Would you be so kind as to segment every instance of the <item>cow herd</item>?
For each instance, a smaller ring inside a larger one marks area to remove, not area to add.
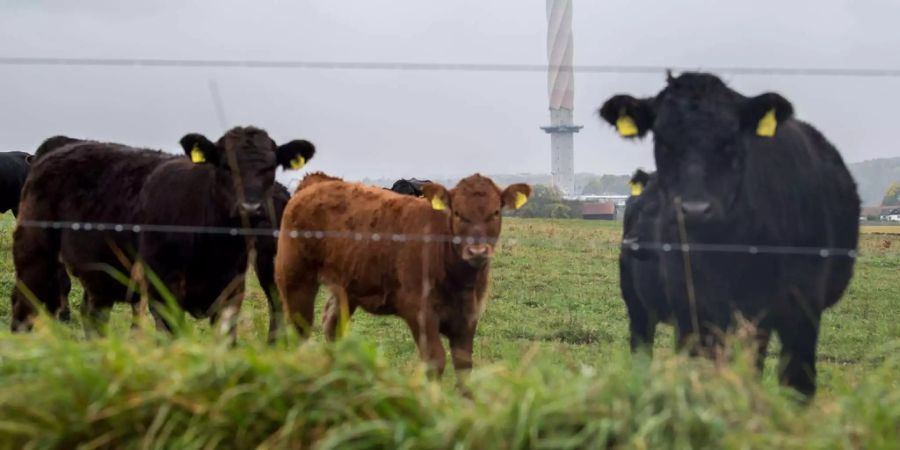
[[[32,156],[10,152],[0,158],[4,185],[1,207],[18,215],[12,250],[16,272],[11,325],[14,331],[29,329],[40,307],[64,320],[68,316],[69,273],[83,284],[82,317],[87,334],[101,333],[114,303],[130,303],[136,319],[148,310],[161,330],[171,330],[181,311],[222,324],[234,335],[250,261],[270,304],[269,341],[275,340],[285,315],[303,337],[311,332],[316,295],[323,284],[331,294],[322,319],[326,337],[333,340],[356,309],[399,316],[409,328],[420,353],[437,375],[443,371],[446,357],[441,336],[447,337],[456,370],[470,369],[477,322],[485,307],[490,264],[501,229],[503,210],[520,208],[532,192],[527,184],[513,184],[502,189],[480,174],[464,178],[452,190],[424,180],[399,180],[392,189],[375,188],[318,173],[307,174],[293,194],[275,181],[276,167],[297,171],[315,156],[315,147],[303,139],[278,145],[264,130],[237,126],[214,142],[197,133],[181,138],[184,155],[59,136],[46,140]],[[741,317],[753,325],[759,346],[760,368],[772,333],[782,341],[781,381],[808,396],[815,392],[817,339],[822,312],[841,298],[852,275],[858,232],[859,200],[854,182],[836,149],[812,126],[794,118],[792,104],[776,93],[745,98],[711,74],[687,73],[668,77],[665,88],[654,97],[613,96],[602,105],[598,114],[625,138],[640,138],[652,133],[656,173],[636,172],[626,210],[620,262],[621,291],[629,314],[631,350],[651,349],[658,322],[674,324],[678,346],[694,354],[712,355]]]

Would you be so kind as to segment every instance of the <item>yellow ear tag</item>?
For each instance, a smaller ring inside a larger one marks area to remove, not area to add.
[[[767,137],[773,137],[776,131],[777,125],[777,120],[775,116],[775,111],[776,110],[772,109],[767,112],[759,122],[758,127],[756,132],[758,136]]]
[[[438,211],[442,211],[446,209],[446,206],[442,200],[438,197],[433,197],[431,200],[431,204],[433,209]]]
[[[630,116],[626,115],[622,115],[616,122],[616,127],[618,132],[621,136],[626,137],[633,136],[638,134],[638,130],[636,125],[634,121]]]
[[[204,154],[196,144],[192,149],[190,153],[191,161],[194,163],[202,163],[206,162]]]
[[[516,195],[515,205],[515,209],[518,209],[522,207],[528,201],[528,197],[524,194],[520,192],[517,192]]]
[[[644,186],[640,183],[635,182],[631,183],[631,195],[633,196],[637,196],[641,195],[643,187]]]
[[[290,165],[291,169],[296,170],[298,170],[305,166],[305,158],[301,156],[298,156],[296,157],[290,161]]]

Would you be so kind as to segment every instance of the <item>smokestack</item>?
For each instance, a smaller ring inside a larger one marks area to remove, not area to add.
[[[548,84],[549,104],[551,124],[541,128],[551,136],[551,171],[553,185],[566,196],[573,196],[578,194],[575,190],[574,163],[574,134],[584,127],[573,125],[574,87],[573,60],[574,46],[572,30],[572,0],[547,0],[548,35],[547,40],[548,64]]]

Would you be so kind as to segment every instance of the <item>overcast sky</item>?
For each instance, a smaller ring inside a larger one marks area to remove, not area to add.
[[[208,87],[212,78],[218,84],[229,123],[263,126],[278,141],[304,137],[316,143],[321,152],[309,167],[350,178],[549,172],[549,138],[538,127],[549,123],[545,73],[378,71],[354,70],[0,66],[0,150],[33,150],[41,140],[57,133],[175,151],[181,135],[198,130],[215,139],[222,133]],[[162,0],[135,2],[116,0],[0,0],[0,56],[130,58],[163,58],[546,64],[545,0],[312,0],[302,1]],[[755,0],[751,1],[651,0],[574,0],[575,65],[655,65],[702,68],[722,66],[864,68],[900,69],[900,2],[893,0]],[[815,124],[835,143],[849,162],[900,154],[894,134],[900,120],[900,78],[805,77],[740,75],[723,77],[746,96],[776,90],[793,102],[799,117]],[[623,143],[593,112],[609,96],[622,91],[644,96],[662,89],[664,75],[620,75],[577,73],[575,119],[586,128],[576,136],[576,172],[626,173],[638,166],[652,167],[650,143]]]

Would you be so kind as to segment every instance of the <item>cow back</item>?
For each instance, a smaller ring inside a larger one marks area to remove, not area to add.
[[[300,255],[310,265],[318,268],[324,278],[334,283],[350,287],[359,297],[392,290],[398,286],[404,273],[414,273],[422,275],[436,283],[442,282],[446,275],[446,246],[438,242],[423,243],[423,235],[446,237],[450,232],[446,217],[442,212],[434,211],[425,199],[398,194],[387,190],[337,180],[325,180],[314,183],[308,183],[296,192],[287,205],[282,222],[282,238],[279,242],[279,259],[284,248],[290,248],[288,255]]]

